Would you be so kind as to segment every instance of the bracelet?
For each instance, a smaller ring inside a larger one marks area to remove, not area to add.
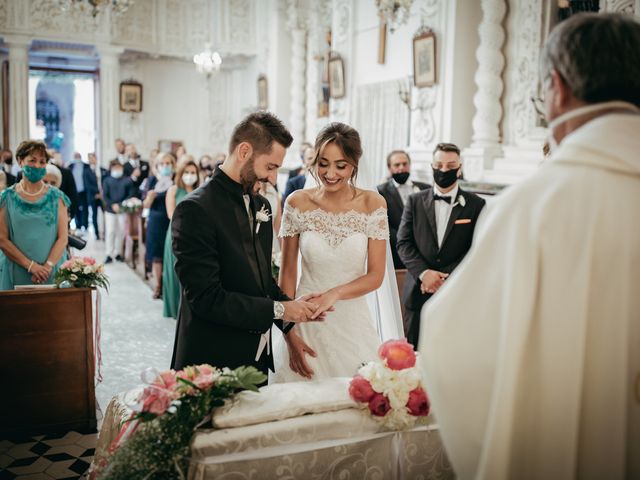
[[[34,262],[32,259],[27,270],[28,273],[31,273],[31,269],[34,263]]]
[[[56,265],[52,262],[53,261],[47,260],[46,262],[46,266],[47,265],[52,268]]]

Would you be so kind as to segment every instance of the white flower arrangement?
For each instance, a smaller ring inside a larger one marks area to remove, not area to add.
[[[460,205],[461,207],[465,207],[466,203],[466,201],[463,195],[461,194],[459,194],[457,200],[457,202],[452,206]]]
[[[136,197],[132,197],[124,200],[121,204],[121,211],[125,213],[135,213],[142,209],[143,205],[141,200]]]
[[[256,221],[257,223],[256,228],[256,232],[254,233],[258,234],[259,232],[260,227],[263,222],[268,222],[272,215],[270,211],[263,205],[260,210],[256,213]]]

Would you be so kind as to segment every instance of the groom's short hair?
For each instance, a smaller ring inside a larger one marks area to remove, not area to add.
[[[250,114],[234,127],[229,146],[230,155],[240,143],[245,142],[250,143],[257,154],[270,153],[274,141],[280,144],[285,148],[289,147],[293,141],[293,137],[281,121],[274,115],[265,111],[258,111]]]

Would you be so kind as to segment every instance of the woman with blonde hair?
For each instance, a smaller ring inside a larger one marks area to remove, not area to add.
[[[175,179],[175,184],[168,189],[166,197],[166,208],[168,217],[170,221],[177,204],[187,195],[200,186],[200,172],[197,164],[191,155],[184,157],[178,164]],[[164,247],[163,268],[163,300],[164,304],[163,315],[167,317],[177,318],[180,300],[180,296],[181,288],[174,269],[175,259],[172,248],[172,243],[171,228],[168,228],[166,235]]]
[[[165,238],[169,224],[169,217],[167,216],[166,201],[167,192],[173,185],[173,178],[176,165],[176,158],[172,153],[164,152],[156,156],[154,175],[149,177],[144,195],[143,206],[149,209],[149,215],[147,220],[146,245],[145,261],[151,268],[155,278],[154,299],[159,299],[162,295],[162,280],[164,249]]]

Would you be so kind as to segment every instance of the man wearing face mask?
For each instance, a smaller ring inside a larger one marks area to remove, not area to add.
[[[433,188],[410,195],[408,201],[405,205],[398,234],[398,254],[408,270],[403,297],[403,302],[405,306],[404,321],[408,341],[417,347],[420,331],[420,313],[424,304],[439,290],[453,270],[458,266],[470,248],[475,226],[485,201],[475,194],[464,191],[460,188],[457,181],[461,174],[460,149],[452,143],[439,143],[434,149],[432,166],[434,182]]]
[[[449,458],[460,479],[640,479],[640,139],[640,24],[629,14],[577,14],[555,26],[540,56],[540,78],[543,90],[551,153],[535,174],[497,197],[486,211],[469,255],[448,286],[424,308],[425,330],[419,345],[426,384]]]
[[[115,259],[119,261],[123,261],[126,215],[120,211],[120,206],[123,201],[134,196],[135,188],[130,178],[123,176],[123,166],[116,158],[110,162],[110,175],[103,180],[103,199],[105,207],[105,238],[106,256],[105,263],[110,263]]]
[[[13,160],[13,153],[9,150],[2,150],[0,153],[0,169],[4,169],[3,170],[6,176],[6,186],[9,187],[16,182],[16,177],[12,174]]]
[[[397,252],[397,235],[404,207],[410,194],[429,188],[431,186],[421,182],[410,180],[411,161],[408,153],[402,150],[393,150],[387,157],[387,164],[390,177],[388,181],[377,186],[377,190],[386,200],[388,209],[387,210],[390,234],[390,245],[395,269],[404,269],[405,267]]]

